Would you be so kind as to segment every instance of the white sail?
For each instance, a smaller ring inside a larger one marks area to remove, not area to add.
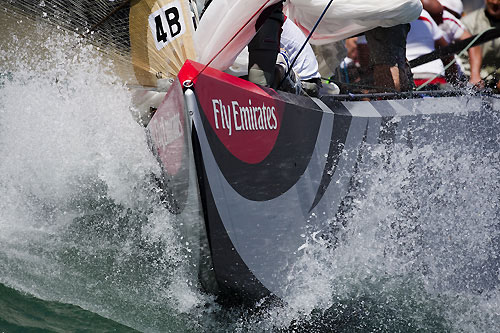
[[[420,0],[334,0],[329,9],[311,38],[311,43],[318,45],[325,44],[341,40],[372,29],[376,27],[387,27],[410,22],[418,18],[422,10],[422,5]],[[288,5],[288,10],[289,16],[302,30],[308,36],[318,19],[330,1],[328,0],[289,0]]]
[[[223,70],[227,69],[234,61],[237,56],[245,47],[250,41],[256,33],[256,22],[261,12],[266,8],[280,1],[281,0],[213,0],[204,15],[195,34],[195,41],[198,57],[198,61],[203,64],[208,64],[212,67]]]
[[[280,1],[278,0],[214,0],[206,11],[194,36],[199,62],[221,70],[227,69],[256,33],[255,24],[260,13],[265,8]],[[335,0],[312,36],[311,43],[319,45],[338,41],[366,31],[379,26],[387,27],[410,22],[418,18],[422,9],[421,0]],[[288,0],[286,4],[288,16],[307,35],[309,34],[329,2],[329,0]]]

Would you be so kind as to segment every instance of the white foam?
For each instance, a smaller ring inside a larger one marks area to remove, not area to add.
[[[177,223],[156,196],[158,189],[150,176],[159,173],[159,166],[148,148],[144,128],[134,121],[130,90],[113,73],[113,64],[103,60],[96,48],[77,42],[77,36],[60,32],[40,30],[30,38],[17,37],[13,32],[11,43],[0,45],[0,71],[9,77],[0,88],[0,237],[0,282],[43,299],[72,303],[141,330],[164,330],[177,314],[190,311],[202,300],[193,277],[198,272],[185,261],[186,250],[178,234]]]

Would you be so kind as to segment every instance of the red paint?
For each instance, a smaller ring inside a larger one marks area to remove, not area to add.
[[[272,96],[266,91],[252,83],[211,68],[207,68],[197,75],[196,71],[204,69],[201,65],[188,61],[179,75],[180,80],[194,79],[194,89],[200,105],[214,132],[222,143],[235,157],[248,164],[256,164],[263,161],[273,149],[279,133],[285,107],[284,102]]]
[[[445,78],[443,77],[437,77],[428,84],[446,84],[447,82]],[[416,87],[418,87],[424,84],[429,80],[427,79],[414,79],[414,84],[415,82]]]
[[[182,161],[186,143],[185,132],[184,99],[182,90],[179,81],[176,80],[167,94],[164,100],[156,112],[154,116],[148,125],[150,136],[166,171],[171,175],[175,176],[182,166]]]
[[[194,84],[196,81],[198,76],[205,66],[199,63],[189,60],[187,60],[184,64],[180,71],[179,70],[178,78],[181,84],[181,85],[186,81],[192,81]]]
[[[432,26],[432,23],[428,18],[421,16],[417,19],[419,20],[427,22],[431,24]]]

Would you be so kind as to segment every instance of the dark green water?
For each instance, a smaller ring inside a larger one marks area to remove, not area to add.
[[[137,332],[137,331],[88,311],[77,306],[55,302],[44,301],[28,295],[24,294],[0,284],[0,332],[10,333],[11,332],[122,332]]]
[[[340,300],[329,309],[325,310],[315,310],[309,316],[296,320],[286,328],[267,324],[263,326],[259,321],[264,320],[266,315],[252,314],[243,310],[221,311],[215,316],[206,316],[205,320],[212,320],[204,325],[198,327],[197,331],[203,332],[220,331],[230,332],[237,329],[244,331],[309,332],[424,332],[451,332],[451,325],[442,315],[444,303],[433,301],[419,302],[420,297],[414,294],[414,290],[410,287],[401,290],[400,298],[389,300],[385,294],[376,299],[371,295],[360,296],[356,301]],[[56,302],[45,301],[17,291],[0,284],[0,332],[139,332],[133,329],[73,305]],[[215,320],[220,320],[219,324]]]

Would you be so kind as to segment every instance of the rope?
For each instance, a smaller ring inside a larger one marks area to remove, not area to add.
[[[287,77],[289,76],[292,69],[299,56],[306,46],[315,31],[326,14],[326,13],[330,7],[334,0],[330,0],[329,2],[322,13],[312,29],[309,34],[301,48],[293,60],[285,76],[281,81],[277,88],[278,89],[281,87]]]
[[[331,100],[353,101],[367,98],[374,99],[387,98],[394,99],[398,99],[417,98],[427,96],[437,97],[452,96],[461,96],[465,94],[463,90],[453,90],[449,91],[439,90],[434,90],[430,91],[423,91],[417,92],[413,91],[401,92],[375,93],[356,94],[348,93],[350,94],[329,95],[325,97]]]
[[[91,34],[94,31],[100,26],[104,23],[110,18],[117,12],[126,6],[131,0],[125,0],[107,15],[97,23],[93,26],[84,34],[82,34],[83,39],[84,38]]]
[[[357,84],[348,82],[343,82],[331,79],[322,78],[320,78],[328,83],[330,83],[331,82],[336,84],[337,85],[355,87],[353,88],[368,89],[379,90],[382,88],[386,89],[384,88],[386,87],[378,86],[374,86],[361,84]],[[395,89],[390,89],[392,93],[393,92],[399,92]]]
[[[459,57],[465,54],[479,38],[487,32],[491,30],[495,30],[495,28],[490,28],[483,31],[477,35],[476,36],[458,55]],[[436,75],[428,80],[423,84],[416,89],[414,90],[419,91],[425,87],[442,74],[436,74]],[[457,59],[458,58],[455,58],[447,64],[444,68],[445,71],[454,64],[456,63]]]

